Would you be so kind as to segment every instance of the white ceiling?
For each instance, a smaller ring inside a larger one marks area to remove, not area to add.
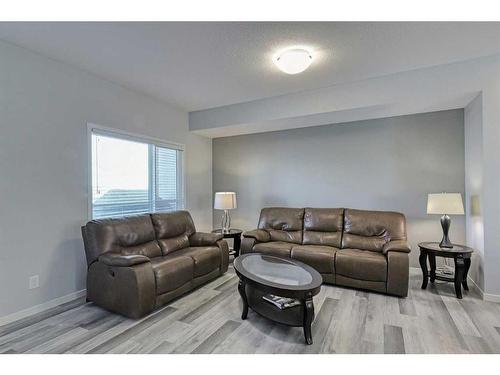
[[[86,70],[100,76],[174,104],[189,111],[204,109],[281,95],[410,70],[500,53],[500,23],[309,23],[286,22],[282,23],[164,23],[0,23],[0,38]],[[292,45],[312,47],[315,60],[306,72],[292,76],[281,73],[271,62],[272,55],[280,49]]]

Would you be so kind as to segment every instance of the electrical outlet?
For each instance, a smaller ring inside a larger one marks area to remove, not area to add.
[[[34,289],[39,287],[39,275],[34,275],[30,277],[29,278],[29,289]]]

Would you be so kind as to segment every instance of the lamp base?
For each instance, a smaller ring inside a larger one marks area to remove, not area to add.
[[[450,217],[446,214],[442,216],[440,220],[443,232],[443,237],[440,243],[440,247],[443,248],[453,248],[453,245],[449,238],[448,234],[451,223],[451,221]]]
[[[231,221],[230,217],[229,212],[226,208],[222,217],[221,226],[223,234],[224,233],[229,233],[230,231],[230,227]]]

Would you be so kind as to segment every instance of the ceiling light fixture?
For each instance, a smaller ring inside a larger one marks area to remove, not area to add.
[[[304,71],[309,67],[312,62],[312,56],[310,52],[304,49],[298,48],[293,48],[283,51],[274,58],[274,62],[279,69],[285,73],[290,74],[296,74],[300,73]]]

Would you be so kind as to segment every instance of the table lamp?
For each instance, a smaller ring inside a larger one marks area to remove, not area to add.
[[[451,222],[449,215],[464,215],[464,209],[461,194],[459,193],[438,193],[436,194],[428,194],[427,209],[427,214],[442,214],[441,221],[440,219],[443,232],[443,237],[440,243],[440,247],[445,248],[453,248],[453,245],[450,240],[448,234]]]
[[[237,208],[236,199],[236,192],[216,192],[214,202],[214,208],[224,210],[224,213],[222,217],[221,227],[223,233],[228,233],[230,230],[230,219],[229,210]]]

